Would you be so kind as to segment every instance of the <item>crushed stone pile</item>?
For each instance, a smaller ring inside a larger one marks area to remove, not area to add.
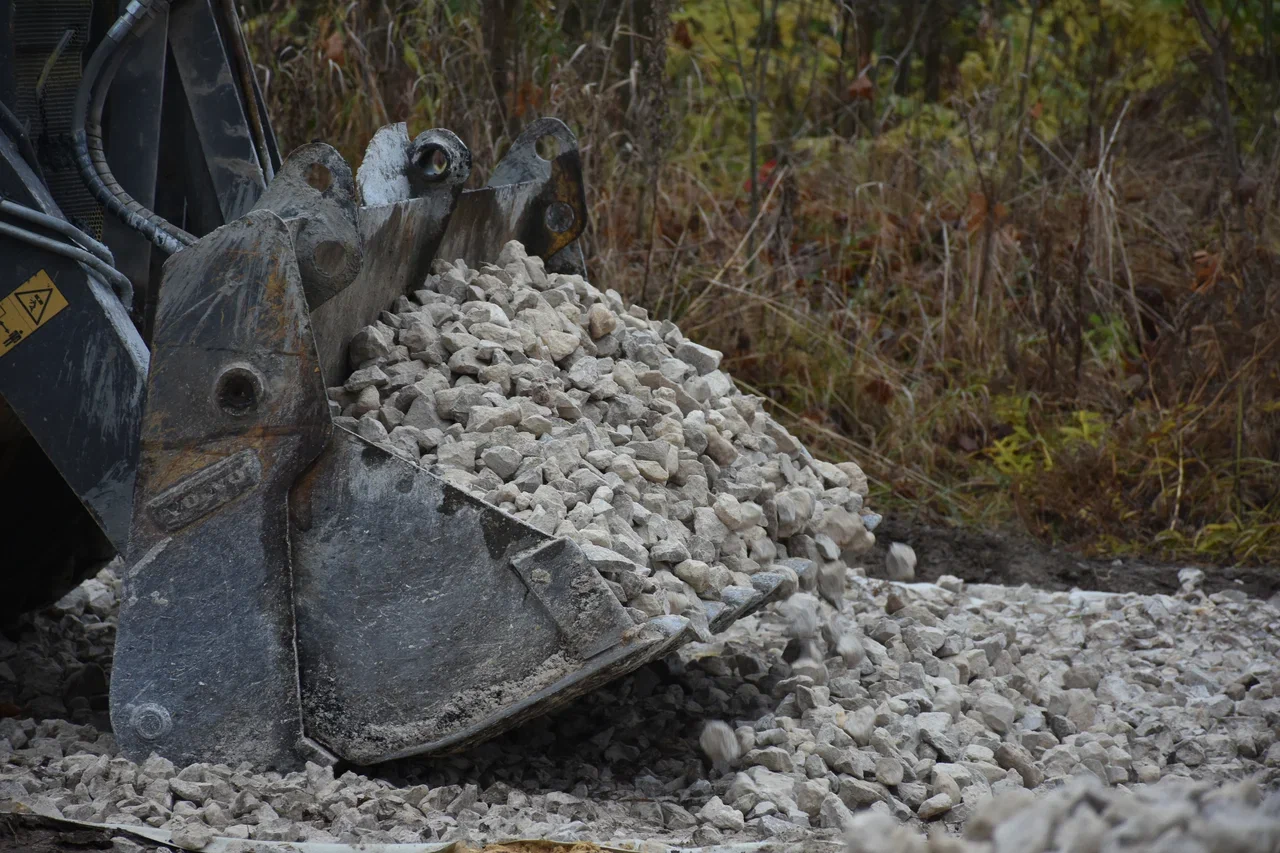
[[[833,464],[814,459],[794,437],[763,410],[761,398],[741,393],[721,367],[721,353],[686,339],[672,322],[655,320],[611,290],[602,292],[577,275],[550,274],[516,242],[506,245],[496,263],[479,269],[438,261],[424,285],[355,336],[350,348],[351,375],[328,393],[337,422],[547,533],[575,540],[637,621],[668,614],[687,615],[704,638],[721,602],[753,595],[752,576],[765,569],[787,575],[794,590],[798,575],[814,572],[831,601],[839,600],[846,571],[875,541],[871,531],[881,518],[863,507],[868,481],[856,462]]]
[[[1234,592],[1202,593],[1199,572],[1187,570],[1178,595],[1059,593],[961,583],[905,584],[865,578],[854,569],[840,609],[804,591],[672,656],[459,756],[337,771],[313,765],[286,775],[215,765],[176,766],[156,756],[138,764],[119,756],[104,715],[118,583],[108,570],[30,620],[18,638],[0,643],[0,812],[29,811],[81,820],[164,827],[192,850],[214,835],[241,839],[383,843],[465,839],[477,844],[516,837],[575,839],[656,839],[697,846],[765,839],[782,851],[852,850],[856,853],[1025,853],[1129,850],[1198,853],[1275,850],[1280,755],[1280,611]]]

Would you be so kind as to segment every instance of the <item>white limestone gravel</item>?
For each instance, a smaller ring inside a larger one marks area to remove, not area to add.
[[[687,339],[672,322],[655,320],[611,290],[602,292],[578,276],[550,274],[517,243],[509,243],[495,263],[478,269],[437,261],[432,276],[352,341],[348,380],[328,392],[338,423],[546,532],[575,540],[637,621],[672,613],[689,616],[706,639],[707,604],[753,591],[752,576],[765,569],[787,575],[810,572],[829,581],[820,591],[838,600],[847,567],[875,543],[871,529],[880,518],[864,508],[868,481],[857,464],[816,461],[792,435],[765,412],[760,398],[740,393],[721,366],[721,354]]]
[[[387,842],[465,838],[475,842],[514,837],[654,838],[698,846],[766,838],[782,849],[817,850],[824,841],[868,853],[1048,851],[1274,851],[1280,817],[1280,615],[1272,605],[1228,592],[1205,596],[1193,571],[1178,596],[1119,595],[966,585],[953,577],[933,586],[872,580],[851,569],[841,609],[807,594],[742,620],[723,633],[586,696],[567,709],[455,757],[361,770],[317,767],[286,775],[215,765],[176,767],[157,757],[136,765],[118,755],[104,715],[117,581],[105,571],[0,644],[0,811],[29,811],[84,820],[164,826],[197,841],[209,833],[246,839]],[[716,732],[711,758],[701,742],[708,729]],[[863,653],[847,654],[851,636]]]

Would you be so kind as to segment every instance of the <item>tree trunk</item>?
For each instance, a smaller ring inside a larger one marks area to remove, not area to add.
[[[1218,103],[1218,128],[1221,138],[1228,179],[1232,190],[1236,189],[1241,176],[1241,166],[1230,106],[1230,85],[1228,81],[1228,59],[1230,48],[1230,31],[1219,22],[1213,21],[1202,0],[1188,0],[1188,6],[1200,29],[1204,40],[1210,51],[1210,70]]]
[[[522,10],[523,0],[483,0],[483,11],[484,23],[483,38],[488,56],[491,85],[498,111],[496,132],[500,135],[511,131],[514,104],[510,101],[512,52],[517,42],[516,24]]]

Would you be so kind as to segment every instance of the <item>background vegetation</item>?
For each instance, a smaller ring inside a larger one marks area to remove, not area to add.
[[[689,335],[725,351],[729,369],[822,453],[859,459],[876,483],[878,506],[957,524],[1013,526],[1087,552],[1259,564],[1280,558],[1280,307],[1276,288],[1280,175],[1280,2],[1276,0],[416,0],[241,0],[245,21],[283,144],[331,141],[354,163],[377,126],[393,121],[453,128],[473,149],[480,183],[522,125],[541,114],[564,118],[581,138],[593,221],[586,243],[593,280],[678,321]]]

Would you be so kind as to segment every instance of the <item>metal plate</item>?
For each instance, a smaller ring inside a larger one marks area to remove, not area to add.
[[[27,244],[0,237],[0,255],[8,261],[0,281],[0,298],[5,296],[44,270],[67,302],[67,306],[0,357],[0,394],[39,444],[73,492],[78,496],[117,549],[123,549],[128,539],[142,399],[148,364],[147,350],[116,296],[71,260],[31,249]],[[0,190],[14,199],[56,216],[60,212],[6,136],[0,133]],[[12,506],[22,506],[25,487],[21,483],[6,484]],[[7,337],[13,330],[0,329]]]
[[[231,57],[227,54],[216,15],[208,0],[185,0],[171,6],[169,26],[170,50],[181,80],[194,124],[204,162],[213,186],[224,223],[248,213],[265,189],[265,176],[251,137],[245,103],[233,77]]]
[[[650,659],[681,638],[687,622],[678,618],[643,631],[635,628],[598,573],[587,565],[576,545],[550,537],[348,432],[338,429],[328,449],[293,491],[291,513],[300,679],[307,733],[342,758],[364,764],[425,752],[438,752],[487,738]]]
[[[359,210],[359,225],[362,247],[363,266],[353,283],[312,308],[312,318],[323,374],[328,384],[342,384],[349,372],[347,354],[352,336],[361,328],[373,322],[380,311],[389,309],[398,297],[421,284],[429,272],[430,265],[452,210],[453,198],[447,193]]]
[[[138,477],[131,561],[125,575],[111,689],[112,728],[125,754],[141,759],[154,750],[178,763],[250,761],[261,767],[291,768],[318,754],[303,737],[294,648],[287,515],[288,488],[323,447],[331,428],[288,225],[272,212],[254,211],[172,257],[166,264],[157,313]]]
[[[562,121],[543,118],[529,126],[516,140],[485,188],[463,192],[437,253],[445,261],[463,260],[473,267],[496,259],[503,245],[510,240],[519,240],[530,254],[550,259],[564,253],[565,263],[571,263],[573,245],[586,227],[586,205],[577,140]],[[559,151],[550,159],[544,159],[537,151],[539,139],[553,138]]]
[[[397,298],[417,288],[426,277],[470,169],[470,153],[462,142],[449,131],[429,130],[410,140],[404,123],[381,128],[368,147],[356,177],[361,195],[367,200],[376,199],[380,202],[359,208],[357,216],[362,266],[348,286],[327,288],[322,292],[309,286],[308,295],[323,373],[328,384],[338,385],[347,377],[349,341],[360,328],[373,322],[381,311],[391,308]],[[415,152],[430,144],[443,146],[450,154],[448,171],[429,182],[413,160]]]

